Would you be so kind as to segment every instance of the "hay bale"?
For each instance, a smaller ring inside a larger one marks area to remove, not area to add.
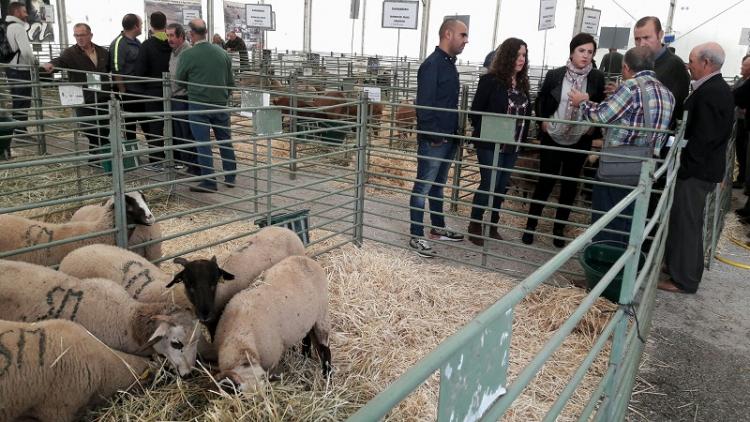
[[[97,420],[183,420],[195,418],[203,420],[342,420],[349,416],[452,333],[512,288],[516,282],[503,275],[416,259],[409,252],[366,242],[362,248],[347,245],[318,258],[329,274],[332,327],[331,345],[335,372],[329,384],[321,376],[317,359],[304,359],[297,350],[288,350],[282,362],[283,380],[268,386],[258,394],[233,397],[220,392],[207,373],[186,381],[161,379],[142,396],[124,394],[88,417]],[[612,305],[602,299],[524,394],[519,398],[507,416],[508,420],[540,420],[594,341],[594,336],[607,322]],[[576,289],[557,289],[543,285],[516,308],[512,338],[511,364],[509,378],[513,379],[586,294]],[[389,415],[390,420],[434,420],[439,380],[436,374]],[[580,412],[595,380],[606,370],[606,358],[600,358],[560,420],[569,420]]]

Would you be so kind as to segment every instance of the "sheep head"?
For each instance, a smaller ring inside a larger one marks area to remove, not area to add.
[[[177,371],[181,377],[188,375],[195,366],[198,340],[201,334],[198,322],[190,312],[185,310],[181,310],[168,315],[157,315],[151,318],[156,322],[156,328],[148,343],[157,353],[165,357]]]
[[[222,390],[228,393],[249,392],[254,392],[263,386],[266,379],[266,373],[260,365],[246,362],[230,370],[220,372],[215,378]]]
[[[139,191],[125,193],[126,212],[128,224],[153,225],[155,222],[155,218],[146,202],[143,194]]]
[[[176,258],[174,262],[185,267],[182,271],[176,274],[173,279],[166,287],[171,287],[177,283],[183,283],[186,291],[187,296],[194,307],[196,315],[201,322],[207,323],[218,319],[217,311],[215,304],[216,288],[220,279],[229,280],[233,280],[235,276],[219,267],[215,255],[211,260],[201,259],[190,261],[181,257]]]

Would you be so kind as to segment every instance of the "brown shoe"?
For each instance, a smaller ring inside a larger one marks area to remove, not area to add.
[[[660,280],[657,285],[657,288],[660,290],[666,291],[674,293],[689,293],[678,286],[670,279],[666,280]]]
[[[480,237],[476,237],[482,235],[482,224],[478,222],[470,222],[467,231],[469,235],[469,241],[474,244],[478,246],[484,246],[484,240]]]

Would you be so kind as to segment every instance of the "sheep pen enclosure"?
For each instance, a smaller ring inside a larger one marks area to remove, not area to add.
[[[162,372],[143,394],[136,392],[124,394],[88,417],[101,421],[134,419],[151,420],[276,420],[344,420],[448,336],[514,286],[514,280],[496,273],[426,262],[405,252],[367,241],[362,247],[347,245],[317,257],[328,273],[332,328],[331,343],[334,371],[329,383],[320,374],[318,363],[304,358],[298,350],[289,350],[282,361],[282,380],[272,383],[257,394],[231,395],[222,392],[205,371],[188,380],[177,380]],[[563,381],[571,376],[576,367],[575,362],[586,353],[607,322],[615,306],[601,298],[522,397],[518,400],[505,419],[517,421],[540,420],[561,390]],[[545,286],[532,294],[516,309],[512,337],[510,378],[525,366],[585,295],[582,290],[571,288],[562,289]],[[434,420],[437,403],[437,376],[390,414],[389,420]],[[606,371],[606,358],[601,357],[587,377],[591,379],[579,390],[560,420],[574,420],[584,407],[594,381]]]
[[[320,377],[317,361],[304,360],[298,350],[289,350],[282,361],[282,378],[256,394],[233,396],[221,392],[210,376],[210,366],[189,379],[178,379],[163,369],[144,388],[123,393],[85,417],[98,420],[341,420],[351,416],[439,346],[444,341],[511,293],[525,292],[513,306],[506,385],[525,377],[526,370],[544,351],[553,350],[503,416],[507,420],[539,420],[562,404],[559,420],[576,420],[605,399],[602,391],[612,368],[610,338],[616,327],[634,331],[623,309],[571,285],[584,278],[576,258],[583,243],[559,252],[545,235],[532,247],[519,244],[528,203],[528,191],[509,192],[500,223],[503,240],[487,242],[482,249],[467,243],[435,245],[439,258],[426,263],[404,250],[408,239],[409,190],[416,168],[413,133],[399,139],[395,149],[387,137],[391,122],[358,112],[356,116],[298,117],[296,130],[285,116],[283,129],[264,136],[259,125],[261,110],[250,120],[232,108],[232,143],[237,154],[236,186],[223,186],[220,160],[214,163],[220,179],[218,193],[192,193],[188,188],[206,176],[194,176],[172,166],[173,145],[163,148],[167,155],[165,171],[155,173],[143,168],[154,148],[137,148],[84,150],[76,119],[66,117],[63,107],[48,107],[44,124],[37,124],[35,134],[45,133],[46,156],[37,156],[33,143],[14,148],[15,159],[0,165],[0,211],[52,222],[64,222],[82,205],[134,190],[143,191],[161,229],[162,258],[157,261],[167,273],[177,270],[171,259],[180,256],[222,259],[262,226],[274,223],[278,216],[301,213],[309,235],[308,253],[327,270],[333,328],[331,340],[334,373],[329,383]],[[443,390],[441,376],[434,372],[424,384],[389,413],[390,420],[435,420]],[[464,161],[465,172],[446,188],[446,217],[451,226],[462,229],[467,225],[471,194],[476,188],[476,165],[472,158]],[[569,241],[588,230],[588,214],[574,209]],[[549,231],[555,210],[548,206],[539,229]],[[527,276],[550,264],[555,268],[525,285]],[[122,131],[120,114],[113,114],[109,126]],[[643,290],[654,289],[642,280],[655,274],[650,270],[640,276]],[[610,275],[610,279],[626,264],[626,255]],[[367,104],[360,99],[346,99],[353,106]],[[282,121],[280,109],[265,110]],[[551,347],[564,331],[559,347]],[[177,113],[164,119],[186,118]],[[334,129],[320,123],[334,121]],[[330,137],[341,137],[341,142],[330,142]]]

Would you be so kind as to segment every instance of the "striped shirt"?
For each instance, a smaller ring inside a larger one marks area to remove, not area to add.
[[[613,95],[600,103],[595,103],[588,101],[580,103],[581,114],[583,118],[594,123],[605,123],[636,127],[645,127],[644,118],[643,98],[638,81],[644,84],[647,94],[650,110],[650,128],[667,130],[675,107],[674,95],[661,83],[657,80],[653,71],[640,71],[633,78],[626,80]],[[617,146],[622,145],[653,146],[666,135],[649,132],[643,132],[631,129],[621,129],[608,129],[605,139],[606,145]]]

